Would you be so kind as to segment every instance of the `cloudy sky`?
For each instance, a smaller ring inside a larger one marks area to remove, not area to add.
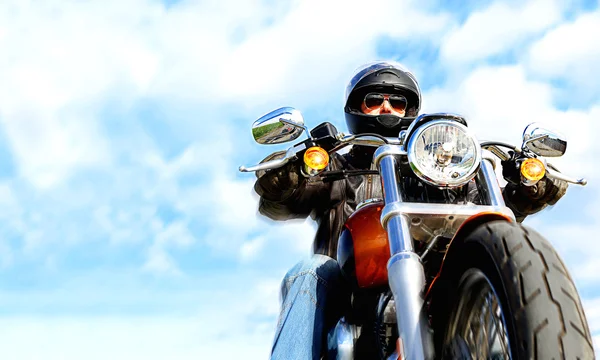
[[[466,8],[461,1],[407,0],[336,1],[210,0],[203,1],[149,0],[2,0],[0,7],[0,347],[4,359],[76,359],[139,358],[150,359],[267,358],[278,310],[278,285],[286,270],[308,253],[314,228],[310,221],[277,225],[256,216],[257,198],[252,194],[253,174],[238,174],[237,166],[253,164],[280,147],[253,144],[249,124],[264,113],[283,105],[301,109],[309,126],[328,120],[345,132],[342,108],[344,87],[357,66],[378,59],[398,60],[414,71],[422,86],[425,112],[447,111],[465,114],[480,138],[518,143],[524,126],[536,120],[564,133],[570,141],[565,157],[556,161],[565,173],[589,178],[588,187],[570,187],[566,197],[553,208],[525,221],[549,238],[564,257],[583,298],[590,326],[600,345],[600,205],[600,172],[596,166],[600,151],[594,138],[600,136],[600,41],[600,11],[596,1],[476,1]]]

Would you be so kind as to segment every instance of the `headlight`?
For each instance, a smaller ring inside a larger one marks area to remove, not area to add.
[[[409,140],[407,150],[409,163],[417,176],[429,184],[442,187],[453,187],[463,185],[473,178],[480,165],[481,159],[481,153],[480,146],[475,137],[471,135],[466,127],[458,122],[443,120],[434,120],[423,125],[414,132]]]

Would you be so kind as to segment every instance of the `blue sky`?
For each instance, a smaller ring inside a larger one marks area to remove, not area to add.
[[[589,178],[587,188],[570,187],[566,197],[554,207],[525,221],[550,239],[563,256],[581,292],[591,329],[600,344],[600,246],[596,243],[599,226],[600,174],[597,168],[600,109],[600,45],[590,35],[600,33],[600,12],[596,1],[478,1],[466,7],[459,1],[293,1],[241,0],[236,2],[131,0],[123,1],[47,1],[5,0],[0,8],[0,347],[6,359],[216,358],[240,348],[248,359],[265,358],[269,352],[278,308],[279,281],[290,267],[309,252],[314,228],[310,220],[277,225],[257,216],[252,174],[238,174],[238,165],[255,163],[281,146],[258,146],[249,135],[252,121],[276,107],[293,106],[302,111],[309,126],[328,120],[345,131],[342,109],[343,91],[355,68],[373,59],[397,59],[414,71],[422,86],[425,112],[447,111],[465,114],[479,137],[517,143],[526,124],[536,120],[564,133],[570,141],[565,157],[555,161],[565,173]]]

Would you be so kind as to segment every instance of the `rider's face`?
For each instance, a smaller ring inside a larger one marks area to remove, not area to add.
[[[386,114],[395,115],[400,117],[404,117],[406,112],[406,99],[402,96],[398,95],[394,95],[374,93],[368,93],[365,97],[361,105],[361,110],[364,114],[373,115],[377,115]]]

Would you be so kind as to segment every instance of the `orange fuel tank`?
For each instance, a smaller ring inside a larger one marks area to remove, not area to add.
[[[387,233],[383,228],[380,222],[381,213],[383,208],[383,202],[376,202],[367,205],[361,208],[349,217],[345,225],[344,238],[346,243],[346,249],[350,247],[349,241],[353,249],[348,249],[353,252],[354,268],[357,284],[361,288],[370,288],[387,284],[387,263],[390,257],[390,251]]]

